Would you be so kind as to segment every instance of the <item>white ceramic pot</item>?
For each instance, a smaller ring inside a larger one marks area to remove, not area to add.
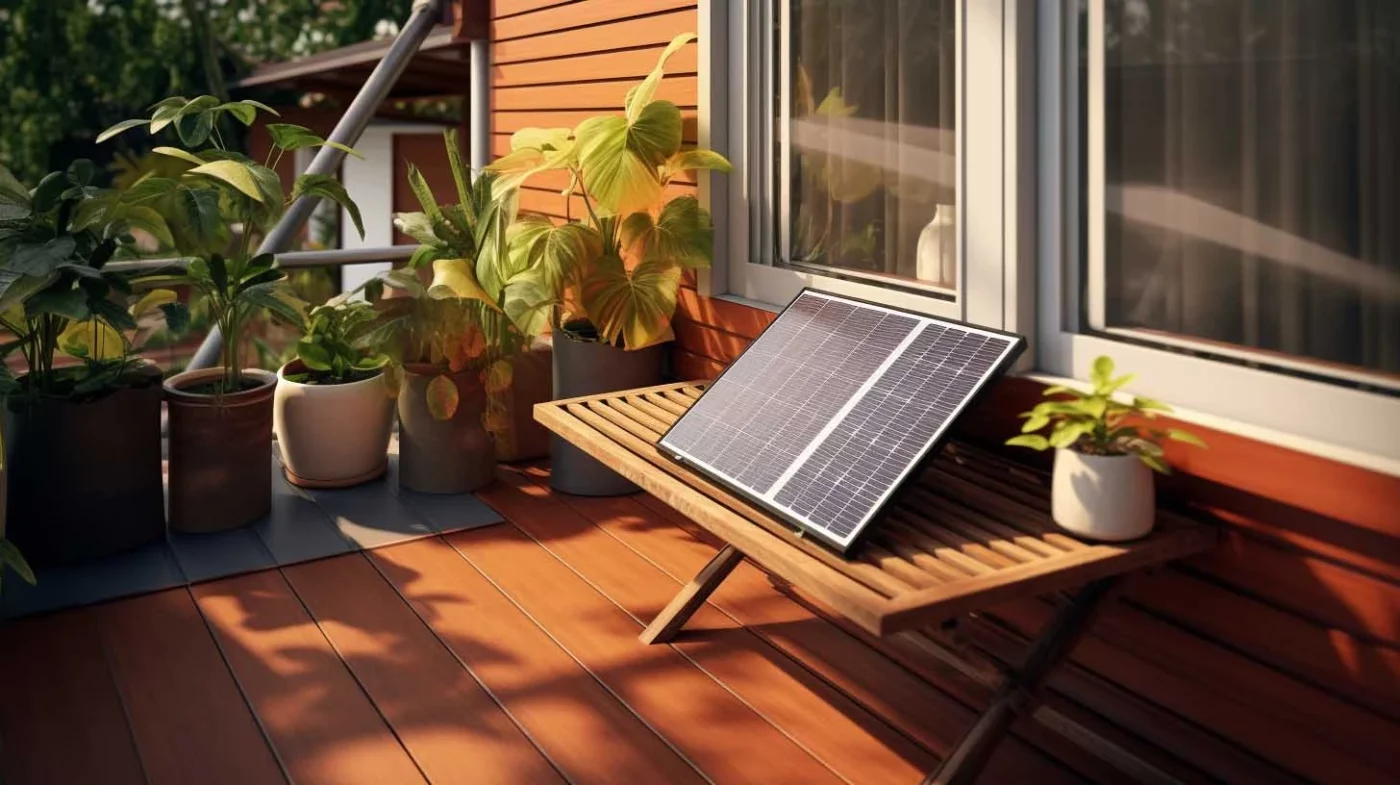
[[[304,372],[299,361],[292,361],[279,370],[274,402],[274,428],[288,480],[298,486],[329,488],[353,486],[381,477],[387,469],[387,454],[394,414],[394,402],[380,376],[351,383],[335,385],[310,385],[288,380],[286,375]]]
[[[1083,454],[1059,448],[1056,452],[1052,491],[1052,513],[1056,523],[1076,536],[1100,541],[1124,541],[1143,537],[1151,531],[1154,522],[1155,502],[1152,471],[1135,456],[1123,455],[1100,456]]]

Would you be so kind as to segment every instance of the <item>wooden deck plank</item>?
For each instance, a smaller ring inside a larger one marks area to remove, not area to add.
[[[574,784],[589,785],[623,782],[698,785],[703,781],[692,766],[614,696],[542,629],[444,541],[434,538],[376,550],[369,555],[391,582],[442,639],[501,702]]]
[[[943,754],[953,746],[976,716],[967,706],[939,690],[774,589],[763,572],[751,564],[741,564],[711,597],[710,603],[874,713],[890,725],[935,753]],[[642,502],[651,497],[598,498],[557,495],[605,531],[676,579],[701,568],[714,548]],[[1073,781],[1066,771],[1017,740],[1008,742],[988,770],[989,781]],[[543,481],[549,475],[546,466],[530,469],[530,475]]]
[[[668,646],[646,646],[636,639],[642,625],[534,541],[514,527],[497,527],[449,535],[447,540],[529,614],[628,705],[668,739],[715,783],[805,783],[840,782],[829,770],[732,693]],[[559,509],[544,509],[514,489],[497,485],[478,493],[515,523],[530,516],[558,514]]]
[[[0,758],[0,781],[14,785],[32,785],[101,782],[116,785],[138,785],[146,781],[115,683],[108,667],[92,610],[82,609],[38,618],[7,622],[0,634]]]
[[[166,783],[271,783],[286,779],[187,590],[182,588],[164,591],[102,606],[94,613],[107,647],[110,663],[149,782],[155,785]]]
[[[936,763],[934,758],[870,713],[710,606],[701,607],[674,646],[849,782],[916,782]],[[524,479],[507,473],[506,480],[516,486],[497,490],[495,498],[516,513],[514,521],[631,615],[645,622],[657,615],[679,588],[679,583],[563,504],[546,490]],[[664,536],[664,531],[650,531],[647,536]]]
[[[424,777],[339,658],[279,572],[269,570],[192,587],[200,609],[221,640],[228,660],[295,782],[336,784],[425,782]]]
[[[531,741],[362,555],[358,554],[302,564],[282,571],[330,642],[433,785],[476,782],[535,784],[558,783],[565,781]]]

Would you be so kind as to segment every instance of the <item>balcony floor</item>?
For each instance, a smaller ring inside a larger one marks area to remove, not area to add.
[[[674,645],[644,646],[636,638],[643,626],[716,551],[684,520],[651,497],[592,499],[553,494],[547,487],[547,467],[502,470],[501,480],[480,494],[507,522],[0,624],[0,779],[7,783],[337,783],[701,783],[916,783],[969,725],[975,712],[965,690],[936,685],[771,585],[759,570],[746,563],[720,588]],[[1076,781],[1070,770],[1018,735],[1000,748],[985,782]]]

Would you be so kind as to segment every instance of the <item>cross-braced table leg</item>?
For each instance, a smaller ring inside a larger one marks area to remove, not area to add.
[[[697,609],[701,607],[713,591],[743,559],[743,554],[731,545],[726,545],[676,596],[640,635],[640,640],[645,644],[670,642]]]
[[[1033,711],[1050,673],[1070,652],[1092,625],[1097,612],[1118,582],[1117,576],[1098,580],[1087,585],[1046,626],[1034,643],[1021,667],[1008,670],[987,709],[935,772],[924,779],[924,785],[962,785],[976,780],[1018,715]]]

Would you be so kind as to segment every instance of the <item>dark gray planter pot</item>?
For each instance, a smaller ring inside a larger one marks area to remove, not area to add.
[[[6,533],[33,566],[54,565],[96,559],[163,540],[166,528],[161,463],[161,389],[159,371],[151,368],[143,385],[119,390],[94,401],[48,400],[5,413],[7,508]]]
[[[555,334],[553,345],[553,390],[555,400],[657,385],[662,382],[665,344],[636,351],[626,351],[604,343],[580,341],[561,332]],[[562,492],[586,496],[612,496],[636,493],[639,488],[586,453],[555,434],[551,441],[551,487]]]
[[[459,405],[452,419],[444,421],[435,419],[428,410],[426,392],[428,385],[438,372],[429,366],[408,366],[405,370],[403,387],[398,398],[399,436],[399,485],[413,491],[436,494],[458,494],[472,492],[490,483],[494,478],[496,460],[494,442],[483,421],[486,405],[486,394],[476,372],[462,372],[451,376],[459,391]]]

